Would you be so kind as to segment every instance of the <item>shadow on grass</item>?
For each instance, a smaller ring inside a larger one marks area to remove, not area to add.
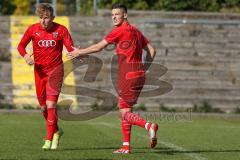
[[[188,150],[184,151],[178,150],[174,150],[173,148],[167,147],[158,147],[154,149],[151,149],[147,147],[132,147],[132,153],[147,153],[164,154],[170,155],[181,154],[188,154],[213,153],[240,153],[240,150],[236,149],[232,149],[226,150],[227,149],[211,150],[212,149],[206,150]],[[62,148],[56,151],[61,151],[59,152],[66,151],[88,151],[101,150],[112,150],[110,151],[106,151],[110,153],[116,149],[120,148],[118,147],[74,147],[72,148]],[[97,160],[102,160],[100,159],[96,159]],[[94,159],[92,159],[92,160],[96,160]],[[90,158],[89,160],[91,160]]]
[[[113,159],[109,159],[103,158],[105,159],[99,158],[72,158],[70,159],[64,159],[67,160],[111,160]],[[51,159],[53,158],[49,159],[42,158],[42,159],[39,160],[63,160],[61,159]]]
[[[89,150],[111,150],[118,149],[118,147],[75,147],[71,148],[62,148],[57,151],[74,151]]]
[[[226,150],[227,149],[211,150],[212,149],[206,150],[189,150],[183,151],[171,149],[169,150],[164,150],[157,148],[156,148],[154,153],[161,154],[166,154],[170,155],[179,154],[196,154],[200,153],[198,154],[203,153],[234,153],[239,152],[240,154],[240,150],[236,149],[232,149]]]
[[[139,147],[134,148],[136,147],[132,147],[132,153],[156,153],[164,151],[162,152],[164,152],[172,150],[172,148],[168,147],[159,147],[152,149],[148,147],[138,148]]]
[[[119,145],[117,148],[117,146],[115,147],[82,147],[66,148],[62,148],[56,151],[71,151],[78,150],[76,151],[80,150],[78,151],[83,150],[112,150],[119,149]],[[146,147],[131,147],[132,150],[150,150],[150,148]],[[155,149],[164,150],[171,149],[173,148],[163,147],[159,147],[161,148],[157,148]],[[141,153],[143,153],[142,151]]]

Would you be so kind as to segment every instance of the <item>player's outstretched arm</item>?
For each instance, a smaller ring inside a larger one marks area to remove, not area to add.
[[[96,44],[92,45],[89,47],[83,49],[75,48],[75,46],[73,51],[68,53],[69,56],[73,58],[80,56],[86,56],[84,55],[95,53],[100,51],[108,45],[108,42],[105,40],[103,40],[101,41]]]
[[[150,66],[152,62],[153,61],[156,54],[156,49],[149,43],[143,48],[147,53],[146,60],[144,61],[148,62],[144,64],[145,68],[146,71]]]

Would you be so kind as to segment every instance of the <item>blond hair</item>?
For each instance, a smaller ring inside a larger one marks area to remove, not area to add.
[[[46,3],[42,3],[38,5],[36,9],[36,14],[40,17],[50,17],[54,16],[54,15],[53,11],[54,12],[53,8],[50,4]]]

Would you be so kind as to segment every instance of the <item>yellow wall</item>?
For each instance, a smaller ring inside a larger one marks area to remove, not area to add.
[[[20,55],[17,50],[17,46],[19,43],[24,33],[28,26],[34,23],[38,22],[38,17],[28,16],[11,16],[11,25],[10,29],[11,37],[11,43],[12,65],[12,81],[14,87],[13,92],[13,101],[16,105],[29,104],[33,105],[37,105],[38,103],[35,92],[35,86],[34,79],[33,66],[28,66]],[[63,25],[69,28],[69,21],[68,17],[56,17],[54,21]],[[67,84],[75,86],[74,74],[72,73],[65,79],[64,83]],[[68,98],[73,100],[76,105],[76,96],[72,95],[65,95],[61,94],[59,100]],[[32,44],[31,41],[27,47],[27,51],[28,53],[32,53]],[[67,59],[65,55],[66,55],[66,49],[64,49],[63,56],[63,60],[66,61]],[[65,69],[68,69],[72,67],[72,63],[71,62],[69,66],[65,66]],[[76,90],[72,91],[72,92],[76,93]]]

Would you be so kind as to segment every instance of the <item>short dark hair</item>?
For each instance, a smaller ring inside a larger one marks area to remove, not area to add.
[[[122,9],[126,14],[127,12],[127,7],[125,5],[118,3],[116,3],[112,5],[112,9]]]

